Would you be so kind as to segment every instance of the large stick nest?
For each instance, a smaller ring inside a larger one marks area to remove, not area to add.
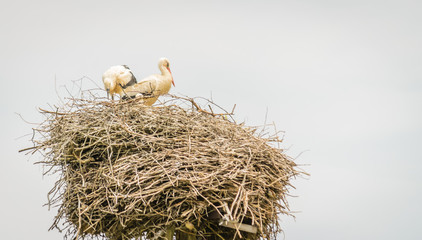
[[[34,147],[22,150],[32,153],[39,152],[43,154],[42,164],[61,176],[49,194],[50,204],[60,207],[52,228],[67,229],[66,237],[77,238],[95,237],[117,239],[140,239],[157,237],[159,232],[171,225],[179,232],[195,233],[198,239],[237,239],[246,236],[250,239],[273,239],[281,231],[277,214],[291,215],[286,200],[291,178],[299,174],[295,163],[276,146],[281,140],[275,135],[258,134],[256,129],[235,123],[230,114],[216,114],[210,110],[203,110],[193,99],[173,96],[169,100],[151,107],[146,107],[134,100],[122,102],[112,102],[99,98],[72,98],[54,111],[40,110],[46,120],[34,131],[36,136],[32,139]],[[256,235],[218,225],[221,219],[230,220],[255,226],[259,229]]]

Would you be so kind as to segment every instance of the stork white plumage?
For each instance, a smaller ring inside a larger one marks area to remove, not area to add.
[[[151,75],[143,79],[138,83],[128,87],[124,91],[124,97],[133,98],[139,96],[145,97],[142,100],[144,105],[150,106],[156,102],[159,96],[163,95],[169,92],[171,85],[175,86],[174,82],[170,68],[170,64],[167,58],[161,58],[159,61],[158,66],[162,74],[157,74]]]
[[[110,67],[106,72],[105,71],[102,77],[104,85],[105,88],[107,92],[107,97],[110,93],[112,100],[114,100],[114,94],[119,94],[120,96],[124,95],[124,89],[137,83],[136,79],[131,71],[128,66],[124,65],[116,65],[118,66],[114,66]]]

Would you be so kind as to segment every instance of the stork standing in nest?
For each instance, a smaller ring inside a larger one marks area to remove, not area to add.
[[[169,92],[171,85],[175,86],[174,82],[170,68],[170,64],[167,58],[161,58],[159,61],[158,66],[162,74],[157,74],[151,75],[143,79],[139,83],[129,86],[123,90],[123,98],[134,98],[142,95],[142,101],[145,105],[150,106],[156,102],[159,96],[163,95]]]
[[[125,65],[119,65],[117,66],[113,66],[110,68],[105,72],[104,73],[102,77],[105,89],[106,89],[107,93],[107,98],[110,94],[113,101],[114,99],[114,94],[119,94],[120,96],[124,95],[124,89],[137,83],[136,79],[129,67]]]

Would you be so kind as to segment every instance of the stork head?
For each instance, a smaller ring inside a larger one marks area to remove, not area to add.
[[[112,92],[111,95],[112,99],[114,98],[112,93],[113,93],[116,86],[116,82],[109,78],[104,78],[103,80],[105,89],[107,93],[107,98],[109,98],[110,92]]]
[[[163,66],[164,67],[170,72],[170,74],[172,79],[172,83],[174,87],[175,85],[172,75],[170,68],[170,64],[168,59],[163,57],[164,58],[160,58],[158,65],[161,70]]]

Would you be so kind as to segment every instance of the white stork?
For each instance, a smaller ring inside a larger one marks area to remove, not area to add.
[[[137,83],[136,79],[131,71],[128,66],[124,65],[117,65],[119,66],[114,66],[110,67],[106,72],[105,71],[102,77],[105,89],[106,89],[107,93],[107,98],[110,94],[112,99],[113,101],[114,99],[114,94],[119,94],[120,96],[124,95],[124,89]]]
[[[151,75],[143,79],[138,83],[128,87],[124,89],[123,98],[133,98],[139,96],[143,96],[143,102],[145,105],[150,106],[155,103],[159,96],[163,95],[169,92],[171,85],[175,86],[170,68],[169,62],[167,58],[161,58],[159,61],[158,66],[162,74],[157,74]]]

